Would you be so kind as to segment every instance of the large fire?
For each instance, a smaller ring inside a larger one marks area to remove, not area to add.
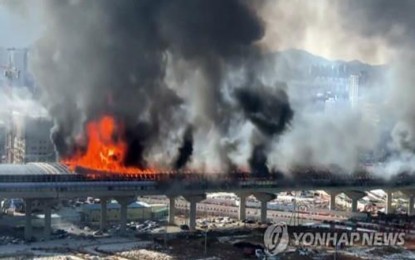
[[[123,126],[117,122],[112,116],[106,115],[97,120],[89,122],[86,127],[86,132],[87,142],[86,151],[77,151],[72,157],[63,159],[63,162],[73,170],[77,167],[80,167],[97,171],[108,172],[115,174],[126,174],[155,173],[156,171],[152,169],[140,169],[136,167],[128,167],[124,165],[124,161],[127,151],[127,145],[120,134]]]

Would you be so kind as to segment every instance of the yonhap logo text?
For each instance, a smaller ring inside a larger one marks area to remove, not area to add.
[[[285,251],[289,245],[306,247],[321,246],[351,246],[355,245],[370,246],[402,246],[405,242],[405,232],[343,232],[339,233],[335,232],[293,232],[291,241],[286,223],[282,222],[270,226],[265,230],[264,238],[265,252],[269,255],[273,256]]]

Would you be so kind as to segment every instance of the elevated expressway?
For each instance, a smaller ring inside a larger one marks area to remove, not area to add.
[[[281,173],[275,173],[262,177],[255,177],[254,174],[236,172],[224,173],[164,172],[132,175],[106,174],[83,169],[72,172],[64,165],[57,163],[31,163],[23,165],[0,164],[0,198],[24,198],[26,207],[25,235],[27,239],[32,238],[31,214],[33,202],[38,201],[43,205],[45,214],[45,238],[49,237],[51,220],[51,206],[59,200],[78,197],[96,197],[101,199],[101,228],[105,229],[106,223],[107,201],[112,198],[117,200],[121,204],[120,215],[121,226],[125,227],[127,220],[127,207],[137,196],[160,195],[166,195],[169,199],[169,222],[174,223],[175,197],[183,196],[190,204],[189,225],[192,231],[195,227],[196,211],[196,204],[206,198],[206,193],[213,192],[234,192],[240,197],[239,218],[245,220],[245,200],[247,196],[254,195],[261,203],[261,221],[266,222],[267,202],[275,198],[274,194],[282,191],[307,190],[326,190],[331,196],[330,208],[334,209],[335,196],[340,193],[344,193],[352,199],[352,211],[357,211],[357,201],[365,196],[365,191],[375,189],[384,189],[387,193],[386,211],[389,212],[391,205],[391,193],[398,190],[409,196],[409,214],[413,213],[415,189],[415,174],[403,173],[387,179],[376,177],[365,172],[350,174],[339,174],[328,172],[307,170],[305,171],[293,172],[288,176]]]

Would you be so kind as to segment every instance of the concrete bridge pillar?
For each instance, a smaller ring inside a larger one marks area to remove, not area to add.
[[[54,203],[54,201],[50,200],[46,200],[41,203],[43,203],[44,217],[44,239],[46,240],[50,240],[52,226],[51,225],[51,210],[52,206]]]
[[[409,196],[408,201],[408,214],[409,216],[413,216],[414,214],[414,205],[415,199],[414,195],[410,195],[412,196]]]
[[[358,203],[358,199],[356,198],[352,198],[352,204],[351,208],[352,212],[356,212],[358,211],[357,209]]]
[[[267,193],[254,193],[255,198],[261,202],[260,217],[261,224],[262,223],[266,223],[267,221],[267,203],[277,197],[275,194]]]
[[[176,210],[175,205],[175,201],[176,197],[174,196],[168,196],[169,201],[168,224],[171,225],[175,225],[175,212]]]
[[[204,194],[200,194],[202,195],[198,195],[184,196],[184,198],[190,203],[189,222],[189,227],[190,231],[195,231],[196,229],[196,219],[197,209],[196,207],[198,202],[199,202],[206,199],[206,195]]]
[[[352,203],[351,208],[352,212],[357,212],[358,200],[366,196],[366,194],[365,192],[357,191],[348,191],[344,193],[352,200]]]
[[[242,221],[246,219],[246,198],[250,195],[246,193],[237,193],[236,195],[239,197],[240,201],[238,211],[238,218],[241,222]]]
[[[415,190],[406,190],[401,192],[408,197],[408,208],[407,212],[409,216],[413,216],[414,214],[414,210],[415,194]]]
[[[391,214],[393,210],[392,209],[392,202],[393,194],[391,190],[385,190],[386,194],[385,209],[385,214]]]
[[[331,191],[330,192],[326,192],[330,195],[329,210],[333,210],[332,211],[336,210],[336,197],[338,194],[337,192]]]
[[[108,198],[100,198],[101,209],[100,216],[100,229],[101,231],[105,231],[107,226],[107,208]]]
[[[126,229],[127,219],[128,205],[129,205],[136,200],[135,197],[119,197],[115,198],[120,206],[120,229],[121,231],[125,231]]]
[[[24,236],[25,240],[29,240],[31,239],[33,235],[32,222],[32,207],[33,199],[26,199],[24,200],[25,204],[25,223]]]

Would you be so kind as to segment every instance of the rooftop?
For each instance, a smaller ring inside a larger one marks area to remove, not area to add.
[[[130,204],[129,203],[128,208],[146,208],[150,207],[147,203],[141,202],[134,202]],[[101,204],[83,204],[82,207],[83,209],[92,210],[100,210],[101,208]],[[107,209],[118,209],[120,208],[120,204],[113,202],[107,204]]]
[[[63,174],[67,174],[71,173],[69,169],[64,165],[59,163],[30,163],[26,164],[0,164],[0,175],[42,175],[46,174],[50,175]]]

